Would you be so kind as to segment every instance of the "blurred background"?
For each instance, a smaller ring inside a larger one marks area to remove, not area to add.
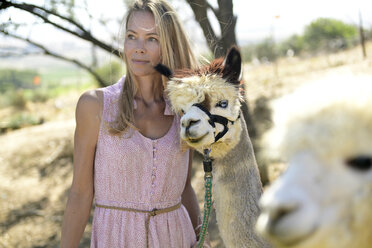
[[[77,100],[84,91],[115,83],[126,70],[120,58],[123,41],[123,29],[121,24],[130,0],[95,1],[91,0],[41,0],[27,1],[1,0],[0,5],[0,247],[59,247],[60,230],[69,187],[72,179],[74,117]],[[236,0],[168,0],[177,11],[188,35],[201,62],[222,56],[230,46],[235,44],[240,47],[244,61],[245,103],[243,108],[252,140],[254,145],[263,183],[268,186],[283,170],[285,165],[266,160],[261,154],[260,138],[271,126],[270,101],[275,98],[290,93],[299,86],[330,74],[370,75],[372,84],[372,0],[329,0],[325,1],[265,0],[258,1]],[[203,174],[200,164],[200,158],[196,155],[192,182],[203,210]],[[214,214],[212,214],[210,233],[213,247],[224,247],[219,237]],[[91,226],[89,222],[81,242],[81,247],[89,247]]]

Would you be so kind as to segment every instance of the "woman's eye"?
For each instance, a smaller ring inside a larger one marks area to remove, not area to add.
[[[365,171],[371,169],[372,165],[372,157],[364,156],[359,156],[347,160],[346,163],[348,166],[356,170],[363,171]]]
[[[225,108],[228,106],[228,100],[223,100],[219,101],[216,105],[216,107]]]
[[[148,40],[152,42],[157,42],[158,40],[156,38],[152,37],[151,36]]]
[[[128,34],[127,37],[130,41],[131,40],[135,39],[135,36],[131,34]]]

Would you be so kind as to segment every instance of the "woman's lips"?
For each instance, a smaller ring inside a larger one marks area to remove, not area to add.
[[[132,62],[136,64],[146,64],[150,62],[151,61],[146,60],[132,59]]]

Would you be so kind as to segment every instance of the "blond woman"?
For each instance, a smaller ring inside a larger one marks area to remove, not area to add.
[[[172,112],[164,94],[165,79],[152,68],[160,61],[173,70],[179,68],[190,68],[195,66],[195,60],[186,37],[175,12],[165,0],[138,0],[129,10],[126,20],[124,48],[124,59],[127,69],[126,75],[113,85],[84,93],[79,99],[76,110],[76,122],[74,154],[74,174],[63,222],[61,247],[77,247],[84,231],[94,198],[95,209],[92,226],[91,247],[145,247],[178,248],[196,246],[197,226],[200,213],[195,193],[190,184],[192,153],[180,149],[179,128],[179,117]]]

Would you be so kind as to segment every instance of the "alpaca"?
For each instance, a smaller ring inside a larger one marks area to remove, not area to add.
[[[274,127],[265,137],[266,142],[271,148],[268,154],[274,158],[281,156],[288,164],[288,168],[263,194],[261,201],[262,212],[257,223],[257,230],[277,247],[306,248],[366,248],[372,246],[372,111],[372,80],[370,76],[345,76],[341,77],[331,77],[305,87],[276,101],[274,112]]]
[[[240,117],[241,96],[239,91],[241,67],[241,58],[240,53],[236,48],[232,48],[227,55],[224,62],[223,58],[213,61],[210,65],[194,70],[183,70],[175,71],[167,85],[166,91],[174,111],[181,114],[181,138],[191,147],[203,154],[203,150],[211,148],[210,156],[213,160],[214,205],[216,212],[216,217],[221,236],[226,247],[248,248],[261,247],[270,247],[255,232],[254,226],[260,212],[258,204],[262,191],[262,186],[253,150],[244,119]],[[169,77],[171,72],[162,72]],[[221,120],[225,117],[225,121]]]

